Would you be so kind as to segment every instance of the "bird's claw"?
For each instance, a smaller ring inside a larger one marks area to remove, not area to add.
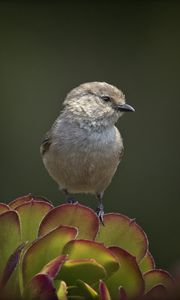
[[[71,197],[67,199],[67,203],[70,204],[78,204],[78,202],[75,198]]]
[[[97,208],[96,213],[99,218],[100,222],[103,226],[105,226],[104,221],[104,209],[102,204],[100,204]]]

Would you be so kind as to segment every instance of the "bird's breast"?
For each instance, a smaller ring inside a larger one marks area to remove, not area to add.
[[[98,192],[104,190],[111,180],[119,163],[119,155],[123,148],[122,138],[117,128],[115,126],[99,132],[86,133],[82,131],[76,132],[78,131],[71,131],[65,136],[65,132],[61,133],[54,142],[48,154],[44,158],[45,165],[54,179],[58,182],[61,187],[65,187],[74,192]]]

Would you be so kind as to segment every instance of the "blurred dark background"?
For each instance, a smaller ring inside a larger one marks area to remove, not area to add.
[[[45,196],[55,204],[62,203],[64,199],[57,186],[48,175],[42,163],[39,151],[39,147],[42,137],[49,128],[61,109],[61,104],[67,92],[82,82],[93,81],[106,81],[123,89],[129,104],[136,108],[136,113],[125,115],[118,124],[124,139],[125,149],[125,156],[118,171],[105,195],[104,200],[107,212],[113,211],[122,213],[136,219],[146,232],[149,238],[151,250],[159,267],[170,269],[180,260],[180,184],[179,180],[180,166],[180,121],[180,1],[124,1],[114,2],[76,1],[42,2],[0,1],[0,119],[1,127],[0,166],[1,186],[0,190],[1,202],[7,202],[18,196],[30,193]],[[92,196],[80,195],[77,199],[95,208],[96,203]]]

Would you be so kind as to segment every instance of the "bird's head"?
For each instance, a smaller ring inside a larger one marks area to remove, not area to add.
[[[129,105],[125,102],[125,97],[121,90],[105,82],[90,82],[86,83],[80,85],[72,90],[67,96],[64,102],[65,110],[69,111],[76,118],[80,118],[84,121],[89,123],[90,122],[100,124],[103,126],[113,125],[124,112],[133,112],[135,111],[133,107]]]

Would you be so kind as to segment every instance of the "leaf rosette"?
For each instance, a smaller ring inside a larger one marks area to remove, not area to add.
[[[79,204],[65,204],[55,207],[43,198],[28,195],[16,199],[7,205],[2,203],[0,205],[0,285],[4,299],[29,299],[52,300],[84,299],[115,300],[140,299],[162,299],[157,297],[167,295],[174,288],[174,280],[168,272],[160,269],[156,269],[154,260],[149,250],[149,245],[147,237],[144,231],[135,221],[121,214],[115,213],[105,214],[104,219],[105,226],[101,225],[94,211],[87,207]]]

